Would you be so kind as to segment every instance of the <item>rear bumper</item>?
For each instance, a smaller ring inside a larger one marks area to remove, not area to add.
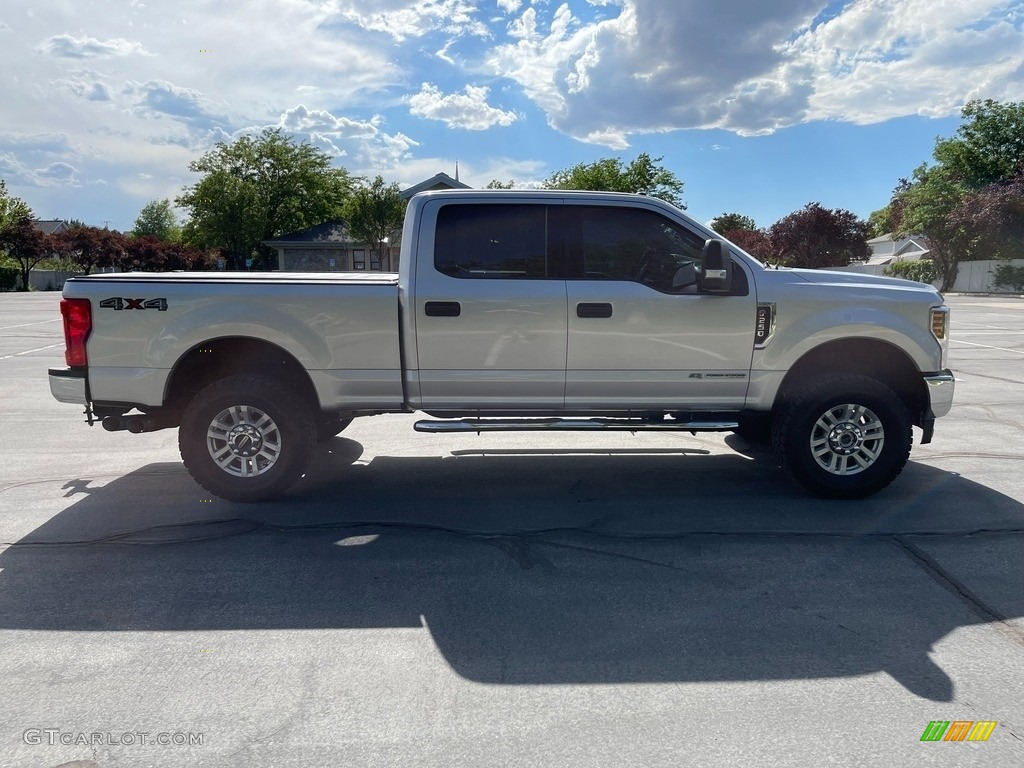
[[[60,402],[66,403],[87,404],[86,387],[86,375],[84,370],[70,369],[49,369],[49,383],[52,396]]]

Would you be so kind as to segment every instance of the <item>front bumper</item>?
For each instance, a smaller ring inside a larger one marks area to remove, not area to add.
[[[84,370],[70,369],[49,369],[49,383],[52,396],[60,402],[66,403],[87,404],[86,387],[86,375]]]
[[[923,376],[929,399],[929,405],[922,417],[921,425],[923,433],[921,444],[930,443],[933,435],[935,418],[947,415],[951,408],[956,380],[950,370],[946,369],[940,372]]]
[[[956,380],[950,370],[946,369],[941,372],[924,376],[928,391],[931,411],[934,418],[942,417],[948,414],[951,408]]]

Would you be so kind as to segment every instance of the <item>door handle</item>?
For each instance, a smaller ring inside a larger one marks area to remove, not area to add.
[[[612,304],[608,303],[578,303],[576,309],[578,318],[611,318],[613,311]]]
[[[433,301],[428,301],[425,305],[425,315],[432,317],[459,317],[461,314],[461,306],[459,302]]]

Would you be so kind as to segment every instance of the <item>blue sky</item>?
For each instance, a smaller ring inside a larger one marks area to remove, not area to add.
[[[751,215],[762,227],[813,200],[865,216],[885,204],[899,178],[930,157],[935,138],[955,132],[960,105],[972,98],[1024,100],[1024,0],[857,0],[845,4],[810,0],[479,0],[179,0],[173,4],[152,0],[5,0],[0,15],[0,175],[43,218],[73,218],[127,230],[146,201],[177,195],[193,179],[187,164],[218,143],[271,125],[324,149],[349,171],[409,186],[459,164],[461,180],[478,187],[495,178],[527,187],[574,163],[649,152],[682,179],[689,213],[702,221],[729,210]]]

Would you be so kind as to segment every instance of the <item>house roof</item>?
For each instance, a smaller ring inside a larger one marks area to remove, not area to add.
[[[905,252],[893,254],[887,254],[871,257],[865,263],[868,265],[887,265],[897,261],[917,261],[927,256],[931,252],[927,249],[922,250],[913,250]]]
[[[65,231],[69,229],[66,223],[62,220],[33,220],[33,226],[44,234],[49,235]]]
[[[412,186],[401,192],[401,197],[407,200],[416,194],[427,191],[446,189],[470,189],[470,186],[454,178],[443,172],[441,172],[431,178]]]
[[[351,243],[351,239],[346,222],[342,219],[333,219],[306,229],[284,234],[279,237],[262,241],[264,245],[271,247],[279,247],[296,246],[319,248],[347,246]]]
[[[920,241],[913,236],[906,239],[895,251],[895,255],[905,255],[923,253],[929,250],[925,244],[922,237]]]

